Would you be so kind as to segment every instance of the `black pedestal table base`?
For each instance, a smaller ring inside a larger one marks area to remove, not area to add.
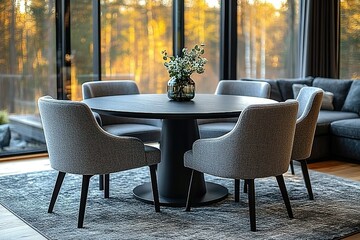
[[[228,195],[228,189],[220,185],[209,182],[205,182],[207,191],[202,197],[194,199],[194,201],[192,204],[193,207],[211,204],[225,199]],[[137,186],[133,191],[135,198],[146,203],[154,203],[152,191],[151,187],[151,183],[144,183],[144,184]],[[180,207],[185,207],[186,203],[186,198],[168,198],[160,195],[159,197],[161,206]]]
[[[158,166],[157,170],[160,204],[164,206],[182,207],[186,205],[186,201],[191,175],[191,170],[185,167],[183,157],[184,153],[192,148],[193,142],[199,138],[199,133],[196,119],[164,119],[162,125],[162,134],[160,147],[161,149],[161,162]],[[227,188],[214,183],[205,182],[203,174],[195,171],[193,185],[194,195],[193,206],[209,204],[222,200],[227,197],[228,193]],[[149,203],[153,201],[151,186],[148,182],[133,189],[134,196],[138,199]]]

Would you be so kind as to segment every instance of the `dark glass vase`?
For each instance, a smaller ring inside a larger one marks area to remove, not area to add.
[[[185,79],[177,79],[173,76],[168,82],[167,86],[167,90],[168,98],[172,100],[179,101],[189,101],[195,97],[195,82],[189,77]]]

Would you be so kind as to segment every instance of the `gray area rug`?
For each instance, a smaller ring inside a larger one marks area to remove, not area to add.
[[[340,238],[349,234],[360,231],[360,183],[346,180],[328,175],[310,171],[315,199],[311,202],[308,197],[299,168],[296,175],[286,174],[285,179],[295,218],[291,220],[287,217],[287,213],[275,178],[256,179],[256,202],[257,232],[250,232],[247,195],[241,192],[241,203],[235,203],[233,196],[233,180],[205,176],[206,179],[228,187],[230,194],[226,200],[212,205],[195,208],[190,212],[184,212],[183,208],[162,207],[160,213],[155,213],[153,206],[136,200],[132,195],[132,189],[139,184],[149,181],[149,175],[147,167],[111,175],[110,199],[104,199],[98,188],[98,177],[93,177],[91,181],[83,230],[76,228],[81,184],[81,177],[74,175],[66,175],[58,200],[55,205],[54,214],[48,214],[47,210],[57,172],[53,171],[46,171],[0,177],[0,203],[15,213],[30,225],[46,236],[51,239],[331,239]]]

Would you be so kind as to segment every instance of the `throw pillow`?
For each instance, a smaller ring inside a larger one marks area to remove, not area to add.
[[[303,84],[293,84],[292,87],[294,98],[295,99],[296,99],[301,89],[302,88],[307,86],[309,85]]]
[[[334,109],[333,103],[334,95],[332,92],[329,92],[325,91],[323,95],[322,103],[321,108],[323,110],[329,110],[333,111]]]
[[[348,111],[358,113],[360,116],[360,80],[354,80],[354,81],[351,86],[349,92],[347,96],[344,104],[342,108],[342,111]]]
[[[321,108],[323,110],[334,110],[333,102],[334,96],[334,95],[332,92],[324,91],[324,93]],[[308,86],[305,84],[293,84],[292,87],[294,97],[295,99],[298,95],[301,89],[302,88]]]

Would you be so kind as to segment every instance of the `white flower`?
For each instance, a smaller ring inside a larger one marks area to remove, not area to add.
[[[190,51],[183,47],[182,56],[169,56],[166,50],[162,50],[163,60],[167,61],[169,58],[169,61],[164,63],[164,65],[169,73],[169,77],[174,77],[180,80],[186,80],[194,72],[200,74],[204,73],[204,67],[207,61],[206,58],[201,57],[204,53],[203,44],[199,45],[195,45]]]

